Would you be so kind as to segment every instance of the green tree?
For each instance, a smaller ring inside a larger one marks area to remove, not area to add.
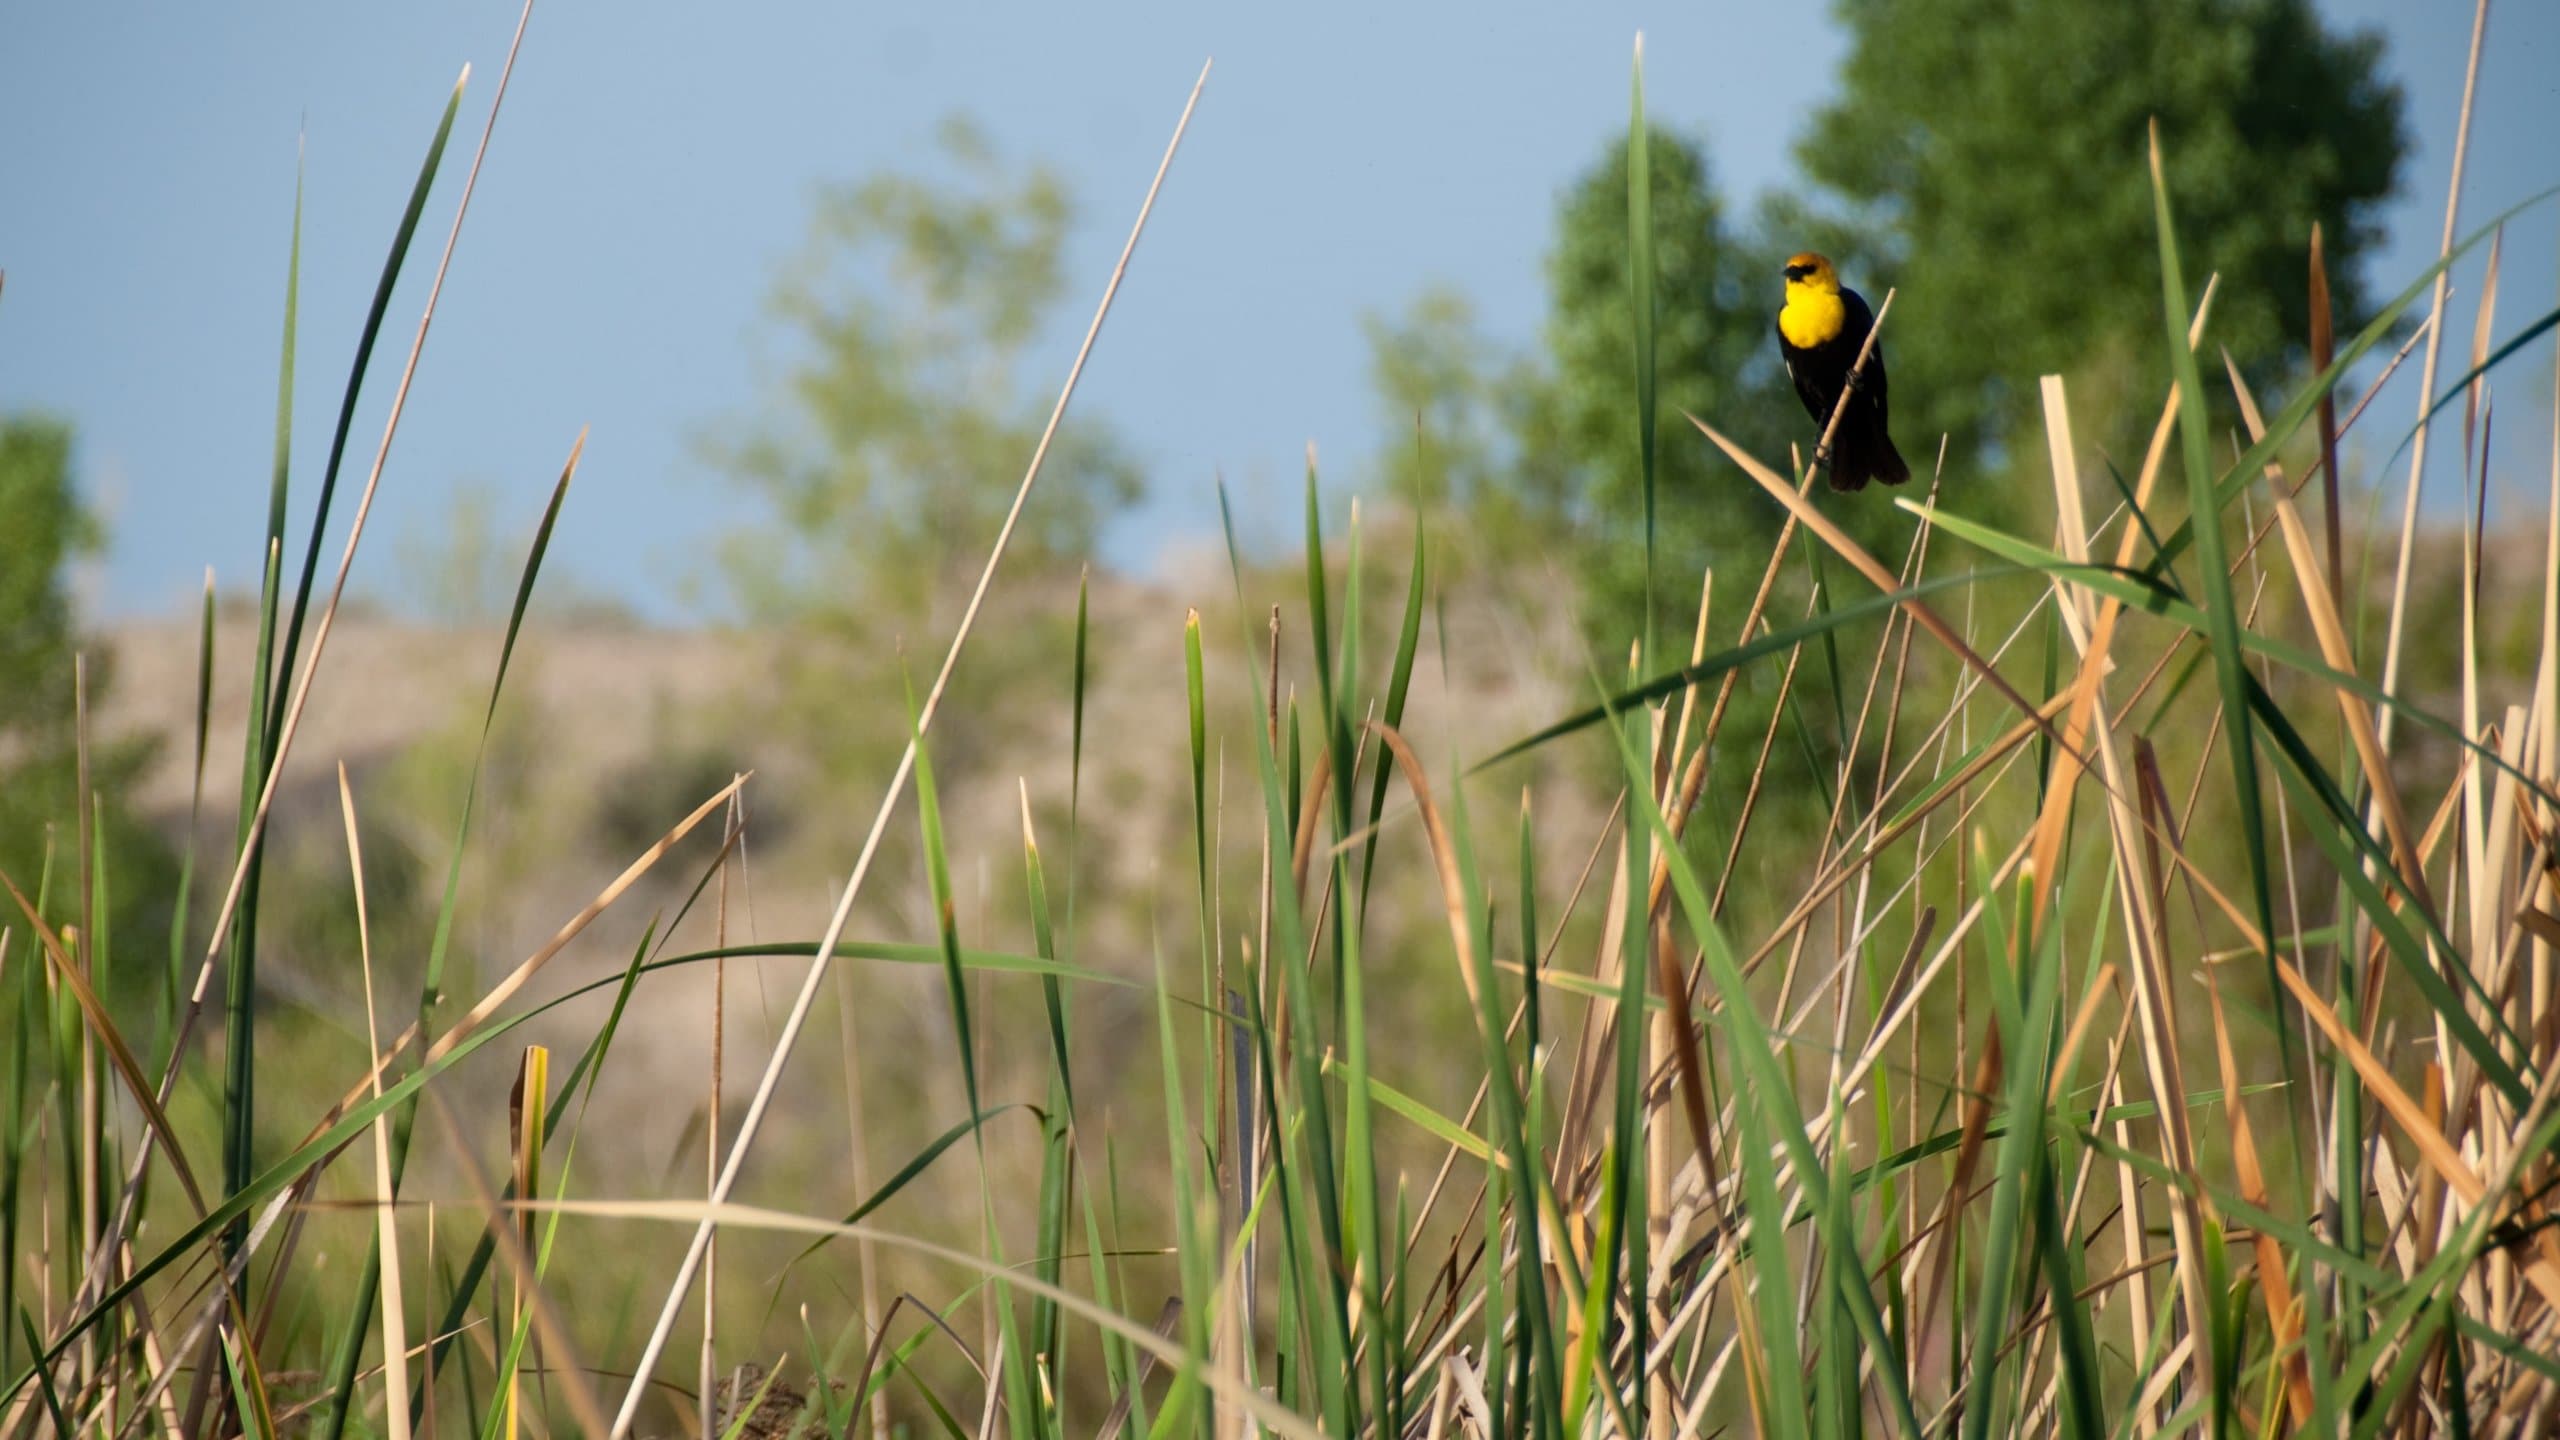
[[[102,544],[102,529],[80,501],[73,481],[71,429],[56,420],[21,416],[0,421],[0,867],[32,897],[49,858],[54,871],[50,921],[77,920],[79,814],[74,668],[82,646],[66,581],[69,566]],[[169,848],[126,809],[122,798],[152,756],[150,741],[108,741],[92,736],[89,776],[101,824],[93,836],[106,863],[108,942],[112,956],[138,958],[109,972],[112,981],[159,973],[158,953],[165,941],[175,869]],[[111,678],[102,656],[91,652],[85,679],[93,714]],[[12,905],[0,926],[17,923]]]
[[[1379,490],[1397,500],[1417,500],[1462,523],[1440,528],[1465,538],[1458,562],[1509,561],[1533,553],[1572,526],[1583,511],[1571,469],[1550,439],[1556,388],[1549,373],[1531,357],[1511,350],[1481,330],[1472,301],[1454,289],[1432,286],[1393,316],[1370,314],[1362,320],[1371,355],[1371,379],[1387,424],[1381,447]]]
[[[1072,209],[1062,183],[1045,169],[1010,170],[970,124],[947,123],[930,174],[885,174],[823,192],[805,251],[786,268],[771,298],[772,313],[793,343],[778,407],[712,444],[715,461],[770,503],[780,524],[735,538],[728,578],[752,611],[796,620],[818,611],[889,610],[907,620],[973,572],[995,534],[1046,419],[1053,395],[1022,373],[1063,292],[1061,257]],[[1138,472],[1106,429],[1086,421],[1061,430],[1011,546],[1009,567],[1028,570],[1083,556],[1108,515],[1137,496]]]
[[[1851,42],[1840,97],[1819,115],[1797,149],[1803,172],[1836,207],[1790,197],[1773,208],[1773,224],[1827,250],[1871,299],[1900,286],[1889,328],[1896,430],[1918,469],[1942,432],[1959,458],[1997,452],[2035,405],[2034,376],[2055,372],[2158,391],[2161,347],[2156,231],[2147,171],[2147,127],[2156,116],[2188,275],[2221,274],[2211,337],[2266,380],[2297,359],[2308,332],[2306,255],[2312,223],[2322,224],[2342,324],[2361,313],[2360,262],[2379,238],[2378,214],[2407,148],[2400,92],[2382,76],[2379,37],[2330,34],[2306,0],[2167,0],[2095,7],[2076,0],[1981,0],[1956,7],[1842,0]],[[2113,445],[2132,441],[2138,407],[2106,405],[2102,394],[2089,413],[2121,411],[2098,437]]]
[[[818,761],[833,773],[859,772],[906,737],[899,669],[911,664],[921,691],[1000,527],[1053,404],[1052,375],[1025,373],[1063,295],[1062,252],[1073,212],[1061,182],[1045,169],[1009,167],[969,124],[952,121],[918,173],[877,175],[821,194],[807,247],[779,276],[770,307],[787,346],[775,404],[709,440],[711,462],[767,503],[773,521],[728,537],[721,568],[730,590],[750,618],[790,628],[785,694]],[[1010,544],[1004,577],[937,729],[937,758],[970,745],[974,728],[1000,723],[1005,706],[968,700],[970,685],[1000,686],[1027,656],[1052,654],[1067,622],[1049,590],[1087,556],[1105,520],[1139,493],[1139,470],[1107,427],[1085,418],[1061,427]],[[847,706],[853,695],[889,701]]]

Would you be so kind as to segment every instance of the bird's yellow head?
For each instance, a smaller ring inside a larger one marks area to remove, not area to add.
[[[1793,304],[1801,294],[1836,296],[1841,289],[1835,270],[1827,257],[1812,251],[1793,255],[1784,266],[1788,302]]]
[[[1819,253],[1805,252],[1792,256],[1785,265],[1785,304],[1779,316],[1780,329],[1788,342],[1806,350],[1829,341],[1841,331],[1846,318],[1840,283],[1831,262]]]

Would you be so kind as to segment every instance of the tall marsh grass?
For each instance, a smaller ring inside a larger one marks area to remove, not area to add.
[[[784,947],[731,943],[726,900],[750,776],[713,789],[519,965],[476,994],[445,992],[475,770],[415,997],[376,988],[355,791],[341,780],[370,1065],[311,1095],[276,1085],[254,1035],[265,827],[398,424],[396,402],[331,587],[316,585],[356,404],[461,104],[458,87],[423,162],[363,334],[298,567],[285,529],[295,321],[289,297],[265,576],[235,854],[210,856],[156,1016],[119,1008],[99,900],[116,876],[79,827],[40,877],[12,876],[0,933],[1,1436],[479,1434],[1440,1436],[2554,1434],[2560,1417],[2560,458],[2542,531],[2538,646],[2508,665],[2477,625],[2480,508],[2464,505],[2461,588],[2462,633],[2406,636],[2412,594],[2342,570],[2341,507],[2392,476],[2339,474],[2343,442],[2389,426],[2336,392],[2349,369],[2426,345],[2428,421],[2483,455],[2488,374],[2555,323],[2543,316],[2436,388],[2446,266],[2495,231],[2464,237],[2357,334],[2314,341],[2314,373],[2278,404],[2214,361],[2211,282],[2187,267],[2153,152],[2160,278],[2163,358],[2150,446],[2127,473],[2081,444],[2064,382],[2040,382],[2054,530],[2029,537],[1969,518],[1962,475],[1895,499],[1910,520],[1901,554],[1872,555],[1827,518],[1809,484],[1695,422],[1788,517],[1748,615],[1676,615],[1666,575],[1632,661],[1592,659],[1587,706],[1492,756],[1435,753],[1409,703],[1445,606],[1427,514],[1389,561],[1364,557],[1358,521],[1331,551],[1310,462],[1303,592],[1283,614],[1235,596],[1181,622],[1190,850],[1158,858],[1197,904],[1157,936],[1149,998],[1161,1133],[1134,1133],[1077,1090],[1094,986],[1117,984],[1079,946],[1076,863],[1091,755],[1085,604],[1047,694],[1071,716],[1065,832],[1020,821],[1024,950],[983,950],[964,936],[934,768],[934,715],[978,607],[909,706],[911,737],[824,935]],[[958,1076],[967,1111],[915,1153],[875,1158],[851,1213],[759,1208],[734,1196],[830,967],[882,960],[937,966],[952,1022],[894,1059]],[[779,953],[810,960],[765,1075],[709,1077],[750,1100],[697,1190],[600,1194],[579,1171],[586,1100],[662,974]],[[843,1307],[739,1332],[687,1318],[722,1237],[778,1239],[846,1276]],[[721,843],[617,976],[534,1006],[516,997],[696,831]],[[849,916],[889,829],[915,834],[937,924],[911,935],[848,936]],[[1549,828],[1522,757],[1567,751],[1617,799],[1597,834]],[[1773,745],[1820,754],[1823,822],[1810,837],[1755,830]],[[1629,210],[1637,346],[1629,414],[1652,436],[1650,173],[1637,148]],[[974,1163],[980,1179],[957,1246],[878,1218],[921,1174]],[[483,715],[494,721],[543,557],[579,465],[572,447],[527,560]],[[439,1083],[466,1063],[517,1076],[501,1137]],[[582,1047],[527,1046],[527,1021],[599,997],[610,1007]],[[473,1198],[466,1232],[398,1201],[423,1166]],[[2399,683],[2404,642],[2429,648],[2459,692],[2451,714]],[[692,1237],[680,1268],[632,1274],[634,1226]],[[1729,698],[1746,679],[1781,693],[1764,734],[1728,731]],[[1464,1008],[1446,1036],[1387,1020],[1417,990]],[[1047,1057],[1037,1090],[989,1089],[996,1049]],[[562,1303],[565,1282],[605,1274],[629,1284],[613,1314]],[[214,1133],[172,1115],[188,1074],[221,1091]],[[339,1171],[366,1224],[325,1230],[317,1183]],[[1745,776],[1740,804],[1705,804],[1710,755]],[[1080,374],[1144,225],[1143,209],[1075,364]],[[1432,1104],[1425,1078],[1456,1072],[1465,1104]],[[2412,736],[2453,757],[2433,770],[2405,758]]]

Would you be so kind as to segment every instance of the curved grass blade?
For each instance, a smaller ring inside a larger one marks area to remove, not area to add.
[[[193,1250],[362,1135],[376,1119],[408,1105],[435,1079],[525,1024],[645,975],[720,958],[779,956],[814,957],[815,945],[806,944],[735,947],[670,957],[580,985],[514,1016],[494,1017],[382,1091],[346,1108],[334,1121],[255,1177],[242,1191],[227,1196],[149,1257],[141,1259],[64,1329],[39,1364],[53,1364],[88,1331]],[[833,952],[840,957],[930,963],[936,947],[841,941]],[[964,963],[974,955],[1007,963],[995,967],[1039,974],[1043,967],[1029,957],[964,952]],[[14,1373],[0,1389],[0,1407],[6,1407],[35,1377],[35,1366]],[[1131,982],[1092,976],[1107,983],[1135,985]],[[1083,975],[1066,967],[1054,967],[1059,973]],[[610,1040],[610,1025],[598,1040]]]
[[[371,300],[342,395],[294,602],[284,634],[277,674],[291,675],[316,578],[328,520],[360,395],[390,301],[437,174],[467,81],[467,71],[454,87],[415,181]],[[282,538],[282,448],[270,536]],[[265,718],[268,733],[264,743],[271,753],[284,717],[280,708]]]
[[[263,602],[255,694],[268,703],[253,703],[248,748],[255,761],[244,778],[241,824],[242,844],[248,844],[258,797],[280,741],[286,710],[268,695],[269,677],[292,674],[356,404],[387,307],[446,147],[468,76],[467,69],[454,86],[416,180],[376,288],[344,392],[292,609],[279,646],[271,651],[277,590],[271,581]],[[226,1189],[235,1188],[253,1166],[255,1045],[240,1043],[253,1022],[257,901],[262,887],[264,845],[247,860],[232,942],[227,1014],[233,1042],[226,1099]],[[292,329],[296,285],[289,287],[286,354],[280,391],[275,476],[271,489],[270,556],[277,556],[282,537],[291,417]],[[298,267],[300,197],[298,183],[295,252]],[[235,1233],[226,1242],[235,1246],[243,1237]]]
[[[232,934],[226,1005],[227,1033],[232,1036],[225,1091],[225,1190],[234,1192],[254,1168],[255,1044],[245,1043],[254,1026],[256,920],[263,876],[263,837],[253,837],[258,800],[280,741],[286,710],[269,695],[269,677],[291,675],[357,394],[393,287],[441,161],[468,77],[467,68],[452,90],[396,233],[359,345],[320,494],[297,595],[280,650],[272,648],[280,572],[267,583],[262,599],[261,628],[240,813],[241,845],[255,845],[239,876],[240,904]],[[270,503],[269,564],[279,564],[291,424],[292,332],[299,282],[289,284],[287,334],[280,390],[276,463]],[[247,1237],[237,1228],[225,1235],[226,1248],[235,1249]],[[298,274],[299,218],[294,249]]]

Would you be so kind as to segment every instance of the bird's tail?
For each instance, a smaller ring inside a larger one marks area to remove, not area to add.
[[[1898,452],[1889,434],[1879,430],[1872,471],[1875,478],[1888,486],[1904,484],[1912,478],[1910,469]]]
[[[1835,451],[1829,482],[1834,490],[1851,491],[1862,489],[1873,479],[1889,486],[1906,483],[1911,477],[1910,470],[1888,435],[1880,430],[1870,436],[1835,444]]]

